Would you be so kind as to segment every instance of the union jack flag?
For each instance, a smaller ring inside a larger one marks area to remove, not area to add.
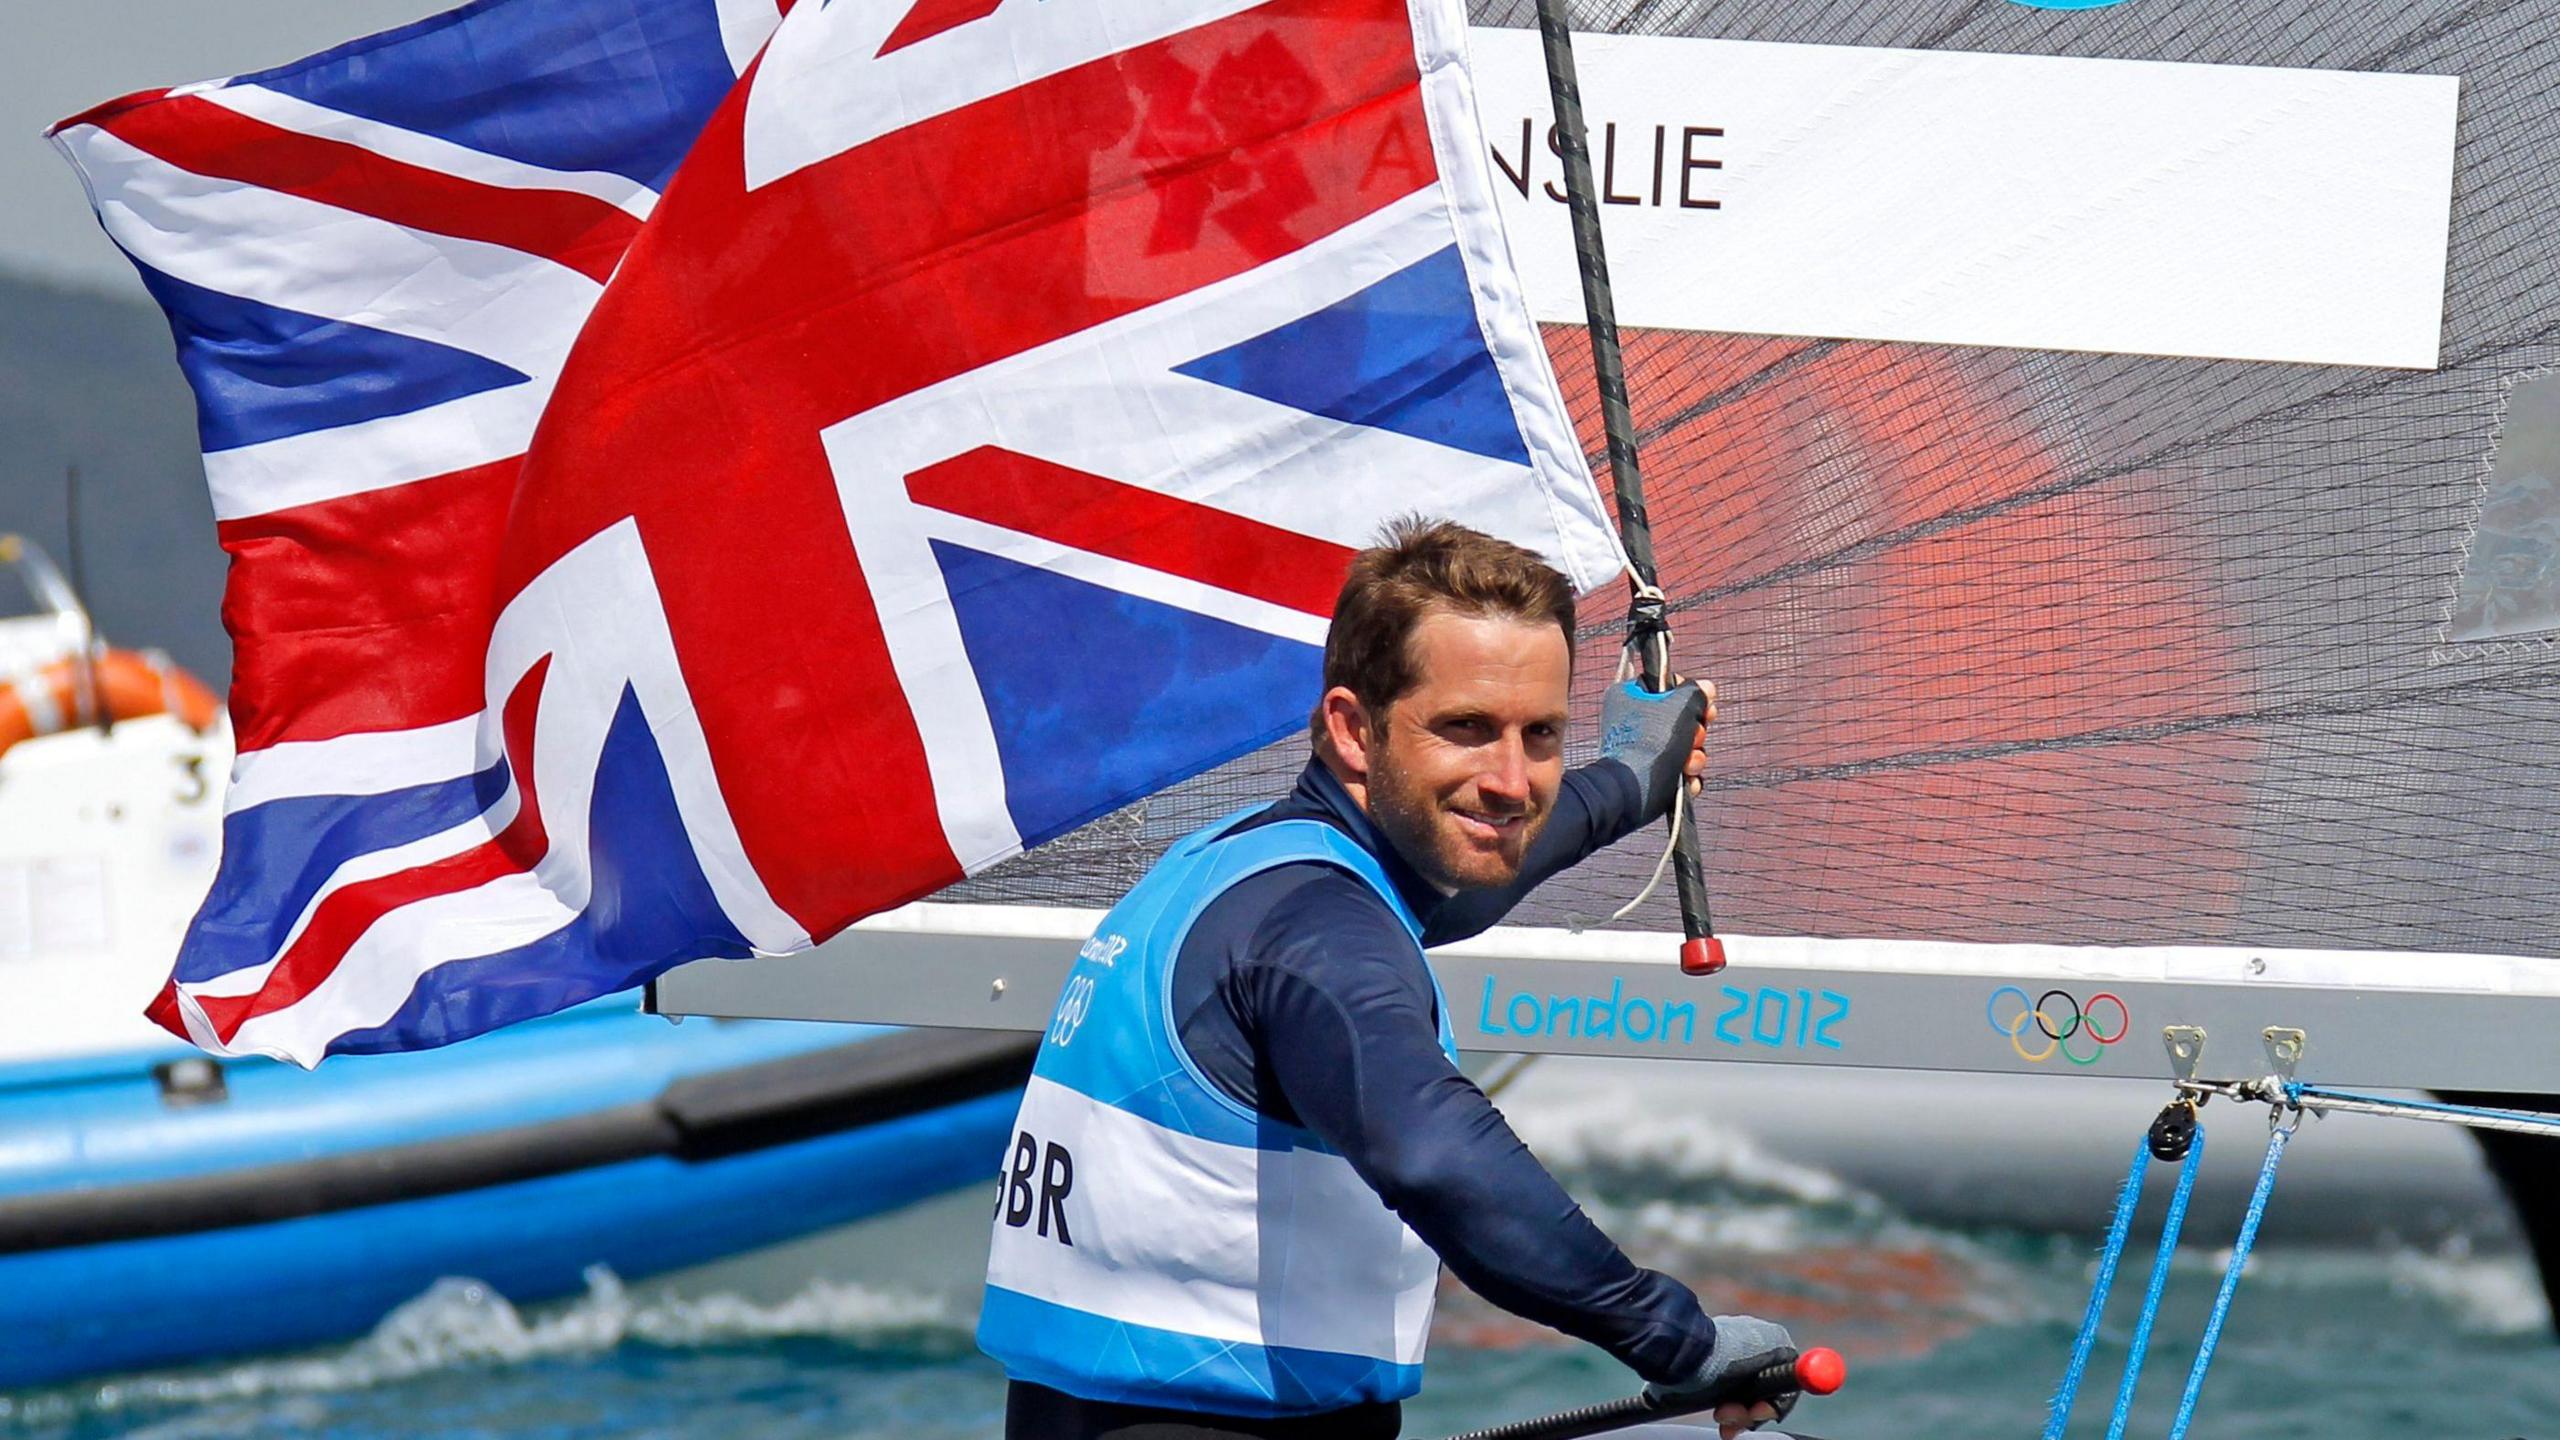
[[[1388,515],[1425,509],[1531,544],[1587,588],[1621,561],[1510,267],[1472,107],[1456,0],[485,0],[275,71],[117,100],[55,127],[106,227],[169,314],[194,393],[229,577],[238,745],[220,874],[152,1014],[207,1049],[295,1059],[438,1045],[630,986],[686,959],[792,951],[1304,724],[1328,612],[1350,554]]]

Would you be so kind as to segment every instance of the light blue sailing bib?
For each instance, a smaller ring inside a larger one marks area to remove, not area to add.
[[[1353,873],[1373,888],[1419,943],[1420,927],[1375,858],[1325,823],[1291,819],[1232,834],[1233,815],[1177,843],[1103,920],[1068,977],[1034,1068],[1003,1167],[978,1343],[1014,1376],[1085,1398],[1255,1416],[1297,1415],[1410,1396],[1418,1390],[1439,1261],[1342,1159],[1309,1131],[1259,1115],[1209,1082],[1180,1044],[1171,1010],[1171,974],[1184,937],[1207,905],[1232,885],[1275,866],[1315,859]],[[1438,1004],[1440,1043],[1457,1054],[1445,1003]]]

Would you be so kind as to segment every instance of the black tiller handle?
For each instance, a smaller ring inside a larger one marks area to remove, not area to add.
[[[1657,1400],[1651,1392],[1536,1418],[1466,1432],[1450,1440],[1571,1440],[1617,1430],[1652,1420],[1706,1412],[1729,1403],[1754,1403],[1805,1390],[1824,1393],[1837,1388],[1840,1366],[1835,1352],[1815,1349],[1800,1357],[1791,1353],[1712,1391],[1671,1401]],[[1807,1376],[1808,1369],[1823,1369],[1820,1377]]]

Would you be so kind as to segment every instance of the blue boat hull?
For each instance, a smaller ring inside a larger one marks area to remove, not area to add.
[[[49,1244],[20,1225],[11,1253],[0,1253],[0,1388],[312,1344],[359,1334],[443,1276],[472,1276],[520,1303],[576,1293],[592,1265],[632,1278],[720,1258],[890,1210],[988,1176],[995,1166],[1017,1098],[1007,1087],[801,1138],[579,1164],[505,1183],[454,1188],[347,1207],[288,1192],[320,1171],[393,1174],[407,1157],[448,1154],[481,1138],[503,1153],[515,1138],[577,1133],[590,1117],[644,1116],[668,1089],[843,1050],[848,1028],[761,1023],[673,1028],[651,1017],[584,1012],[427,1054],[334,1062],[311,1074],[258,1063],[227,1067],[224,1098],[173,1107],[146,1063],[131,1061],[0,1077],[0,1213],[68,1214],[73,1236],[103,1212],[136,1233],[95,1243]],[[165,1195],[204,1211],[204,1186],[245,1198],[251,1223],[162,1222]],[[280,1207],[314,1212],[259,1222]]]

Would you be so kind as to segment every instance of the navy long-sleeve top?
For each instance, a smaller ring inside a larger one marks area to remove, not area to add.
[[[1339,867],[1311,861],[1283,865],[1241,881],[1211,903],[1191,928],[1176,959],[1172,987],[1180,1041],[1210,1081],[1258,1112],[1305,1127],[1336,1149],[1468,1286],[1503,1308],[1600,1346],[1648,1380],[1680,1380],[1700,1368],[1713,1346],[1714,1328],[1685,1284],[1632,1263],[1534,1158],[1483,1093],[1450,1063],[1438,1044],[1434,989],[1409,933],[1368,885]],[[1496,923],[1534,886],[1644,824],[1642,787],[1626,766],[1604,760],[1566,773],[1552,814],[1512,886],[1445,895],[1412,871],[1323,764],[1310,762],[1287,797],[1246,824],[1308,818],[1332,825],[1378,858],[1435,946],[1474,935]]]

